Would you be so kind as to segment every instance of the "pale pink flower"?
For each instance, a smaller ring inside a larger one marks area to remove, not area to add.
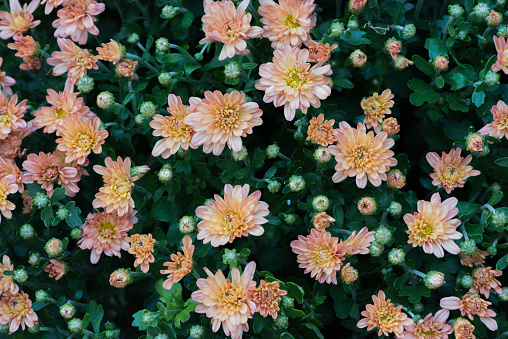
[[[0,13],[0,38],[5,40],[12,37],[15,41],[20,38],[31,28],[34,28],[40,24],[40,20],[34,20],[33,13],[39,6],[40,0],[32,0],[29,5],[25,3],[22,8],[19,1],[20,0],[9,0],[10,12],[2,11]]]
[[[502,69],[505,74],[508,74],[508,45],[506,42],[505,38],[501,37],[493,36],[493,40],[496,48],[497,53],[498,53],[496,62],[492,65],[491,69],[495,72],[501,71]]]
[[[442,309],[436,312],[434,316],[430,313],[423,319],[418,320],[416,324],[405,325],[405,330],[403,333],[405,339],[448,339],[450,334],[453,332],[453,328],[449,325],[446,324],[449,315],[449,311]]]
[[[490,110],[493,116],[493,121],[482,128],[478,131],[481,135],[486,136],[488,135],[500,139],[504,137],[508,139],[508,106],[504,101],[499,100],[496,105],[492,106],[491,110]]]
[[[5,72],[1,71],[0,72],[0,84],[2,88],[3,91],[12,96],[13,94],[12,90],[10,87],[16,84],[16,80],[11,77],[7,76]],[[0,66],[1,66],[3,62],[3,58],[1,56],[0,58]]]
[[[45,9],[45,13],[46,15],[50,14],[53,10],[54,9],[62,4],[64,0],[42,0],[41,3],[41,5],[46,4]]]
[[[98,35],[99,31],[95,24],[96,19],[95,16],[101,13],[105,10],[105,5],[92,0],[64,0],[62,9],[58,10],[57,14],[59,19],[55,20],[52,25],[56,30],[54,34],[55,38],[65,38],[70,36],[73,41],[77,42],[81,45],[86,44],[88,37],[88,33],[94,35]]]
[[[461,300],[457,297],[445,297],[440,300],[440,306],[446,310],[460,310],[462,316],[467,315],[471,321],[473,319],[473,315],[479,316],[481,321],[485,324],[488,329],[492,331],[496,331],[498,327],[496,320],[491,318],[497,316],[494,311],[488,308],[492,303],[481,298],[477,294],[471,293],[466,293]]]

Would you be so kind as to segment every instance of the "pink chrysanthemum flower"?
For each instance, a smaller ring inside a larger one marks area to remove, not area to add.
[[[3,91],[12,96],[13,94],[12,90],[10,87],[16,84],[16,80],[11,77],[7,76],[5,72],[1,71],[0,72],[0,84],[2,88]],[[1,56],[0,59],[0,68],[3,62],[3,58]]]
[[[495,278],[502,275],[502,270],[492,269],[492,267],[478,267],[473,271],[472,275],[473,281],[473,285],[469,291],[469,292],[482,294],[488,299],[490,294],[490,290],[493,289],[499,294],[503,292],[501,287],[501,283]]]
[[[121,60],[116,66],[115,70],[118,75],[124,77],[130,77],[134,75],[135,69],[138,63],[138,61],[134,61],[126,58],[126,59]]]
[[[13,43],[8,43],[7,47],[12,50],[15,50],[16,52],[15,56],[22,58],[26,57],[30,58],[36,54],[38,47],[35,41],[32,36],[27,35],[18,39],[18,40]]]
[[[366,117],[363,122],[367,128],[373,128],[376,133],[380,133],[382,125],[386,114],[391,114],[390,108],[393,107],[394,103],[393,99],[394,95],[392,94],[390,89],[385,89],[381,94],[375,93],[370,97],[361,101],[361,106],[363,110]]]
[[[375,186],[380,186],[382,182],[387,180],[387,173],[390,168],[397,165],[397,160],[393,158],[394,152],[389,150],[395,143],[393,139],[388,137],[387,132],[381,132],[375,136],[373,131],[366,132],[366,126],[359,122],[357,128],[353,128],[343,120],[340,124],[339,140],[336,145],[332,145],[328,147],[329,152],[334,155],[337,162],[335,168],[336,172],[332,178],[333,182],[338,183],[344,180],[348,177],[356,177],[356,183],[359,188],[365,188],[368,181]]]
[[[23,70],[28,71],[36,72],[40,70],[42,66],[40,61],[39,58],[35,57],[34,58],[24,57],[23,60],[24,63],[20,64],[19,68]]]
[[[18,187],[18,192],[21,193],[24,191],[24,186],[22,181],[23,173],[17,166],[15,163],[7,159],[7,160],[1,157],[0,158],[0,178],[8,176],[13,176],[14,180],[14,182]]]
[[[308,40],[310,31],[316,24],[315,14],[313,14],[315,7],[314,0],[279,0],[279,5],[272,0],[259,0],[260,6],[257,10],[262,17],[260,21],[264,24],[262,36],[269,39],[272,43],[272,49],[278,49],[300,47],[304,41]]]
[[[41,21],[39,20],[34,21],[33,12],[39,7],[40,0],[32,0],[29,5],[25,3],[22,8],[19,1],[20,0],[9,0],[10,12],[2,11],[0,13],[0,38],[5,40],[11,38],[16,40],[22,37],[24,33],[28,31],[28,29],[33,28],[39,25]]]
[[[459,257],[461,265],[472,267],[482,265],[486,262],[485,261],[486,257],[490,255],[485,251],[483,251],[477,248],[475,252],[471,255],[467,255],[462,252],[459,253]]]
[[[45,13],[46,15],[50,14],[53,10],[54,9],[61,5],[63,5],[62,4],[64,0],[42,0],[41,3],[41,5],[46,4],[45,9]]]
[[[402,305],[395,307],[390,299],[385,300],[385,294],[381,289],[377,296],[372,294],[372,297],[374,304],[366,304],[366,310],[361,312],[361,315],[366,317],[357,322],[357,327],[362,328],[367,327],[367,332],[377,327],[379,329],[378,336],[384,335],[389,336],[390,332],[394,334],[396,338],[405,338],[403,334],[405,326],[410,326],[414,325],[413,320],[409,319],[406,314],[402,312]]]
[[[337,44],[329,45],[329,43],[324,44],[316,42],[312,40],[307,40],[306,45],[308,44],[309,56],[309,62],[317,63],[322,65],[329,59],[332,51],[339,47]]]
[[[9,333],[16,332],[20,326],[23,330],[27,327],[31,328],[38,324],[38,317],[32,308],[32,302],[29,298],[29,295],[22,291],[20,293],[12,294],[4,294],[0,301],[0,324],[5,325],[9,325]]]
[[[24,114],[28,107],[26,104],[28,100],[25,99],[18,104],[18,98],[17,93],[9,99],[8,97],[0,95],[0,139],[5,139],[11,132],[15,130],[19,130],[27,128],[27,124],[25,120],[23,120]]]
[[[134,263],[134,267],[140,266],[142,272],[147,273],[149,270],[149,264],[155,261],[153,254],[154,249],[155,239],[153,239],[151,234],[146,235],[144,234],[135,234],[124,239],[130,243],[130,247],[127,251],[131,254],[135,254],[136,258]]]
[[[405,339],[448,339],[450,334],[453,332],[453,328],[449,325],[446,324],[448,317],[449,313],[445,310],[441,309],[433,316],[431,312],[423,319],[418,320],[417,324],[406,325],[403,334]]]
[[[168,278],[164,281],[163,286],[166,289],[171,289],[173,285],[183,279],[187,274],[191,273],[193,266],[193,255],[195,247],[192,243],[192,238],[189,236],[185,236],[182,241],[183,245],[182,247],[183,255],[180,251],[170,256],[171,261],[166,262],[162,265],[167,266],[167,270],[160,270],[160,274],[168,274]]]
[[[124,58],[126,54],[126,47],[120,44],[114,40],[110,39],[110,43],[102,43],[101,46],[103,47],[97,47],[98,55],[99,59],[111,62],[116,65],[120,60]]]
[[[335,219],[327,214],[326,212],[322,212],[317,214],[316,214],[313,219],[313,225],[318,231],[322,232],[334,222],[335,222]]]
[[[322,65],[316,64],[311,68],[309,61],[309,51],[305,49],[301,50],[297,48],[293,50],[287,49],[274,51],[273,62],[262,64],[259,69],[260,81],[255,84],[256,89],[266,91],[263,99],[265,103],[273,102],[275,107],[284,106],[284,113],[286,120],[293,121],[297,109],[299,109],[305,114],[310,106],[317,108],[321,106],[320,100],[324,100],[331,94],[330,79],[324,76],[331,74],[330,65]]]
[[[50,263],[49,264],[45,266],[44,271],[48,273],[50,278],[54,278],[57,281],[62,278],[65,274],[67,270],[67,267],[64,261],[52,259],[50,259]]]
[[[4,255],[0,264],[0,296],[2,293],[9,294],[13,294],[18,293],[19,289],[18,285],[14,281],[14,275],[7,275],[3,273],[6,271],[14,271],[14,266],[11,261],[8,255]]]
[[[276,319],[278,315],[277,313],[280,309],[278,304],[281,299],[281,295],[287,295],[287,291],[279,289],[280,285],[278,281],[274,281],[268,283],[261,279],[260,284],[256,289],[249,292],[249,299],[253,300],[256,304],[256,308],[255,312],[259,312],[261,316],[266,317],[269,315],[274,319]]]
[[[13,161],[17,157],[22,158],[26,152],[26,149],[22,149],[22,142],[24,138],[32,133],[35,129],[33,126],[33,120],[27,123],[27,128],[20,130],[13,131],[4,139],[0,139],[0,155],[4,160],[8,160]]]
[[[114,211],[110,213],[102,212],[104,213],[97,212],[88,214],[86,221],[81,227],[83,231],[82,237],[77,244],[82,249],[91,249],[90,260],[92,264],[97,264],[103,252],[107,256],[113,256],[121,257],[121,250],[127,251],[130,247],[126,237],[128,236],[127,232],[132,229],[133,225],[131,218],[132,214],[128,213],[120,216]]]
[[[97,20],[94,16],[95,16],[101,13],[105,10],[105,5],[92,0],[64,0],[63,7],[57,13],[59,19],[55,20],[52,25],[56,30],[54,34],[55,38],[65,38],[70,36],[73,41],[78,42],[78,44],[83,45],[88,41],[88,33],[94,35],[98,35],[99,31],[95,24]]]
[[[443,187],[448,194],[457,187],[463,187],[466,179],[472,176],[477,176],[481,174],[479,170],[474,170],[472,166],[468,166],[472,159],[472,155],[471,154],[464,158],[460,156],[461,152],[461,148],[453,149],[448,153],[443,152],[441,157],[435,152],[431,152],[427,153],[426,158],[431,167],[435,170],[429,176],[433,179],[432,183],[434,186]]]
[[[248,55],[250,52],[244,39],[259,38],[263,30],[259,27],[249,25],[253,16],[245,11],[249,4],[250,0],[243,0],[236,9],[233,2],[229,0],[216,1],[208,0],[204,0],[204,8],[205,14],[202,18],[203,26],[203,30],[206,36],[205,38],[201,39],[199,43],[202,44],[214,41],[222,42],[224,45],[219,56],[219,60],[223,60],[227,58],[231,58],[235,55]]]
[[[105,186],[100,188],[92,204],[94,208],[103,208],[109,213],[117,210],[119,217],[129,212],[129,209],[135,207],[134,202],[131,195],[134,182],[140,178],[138,176],[132,177],[130,173],[131,164],[130,157],[123,160],[119,156],[115,162],[109,157],[105,159],[106,167],[97,165],[92,166],[95,172],[103,176]]]
[[[495,63],[491,66],[492,71],[497,72],[501,70],[506,74],[508,74],[508,45],[504,37],[501,37],[493,36],[493,40],[496,48],[497,53],[497,59]]]
[[[317,144],[325,147],[330,145],[339,139],[338,138],[339,130],[333,128],[335,121],[334,119],[324,120],[324,116],[322,113],[317,116],[319,117],[314,117],[310,120],[307,132],[308,136],[306,140],[310,140]]]
[[[206,90],[204,99],[191,98],[192,112],[185,117],[183,122],[192,128],[195,133],[192,138],[191,143],[195,148],[203,145],[203,152],[208,153],[213,152],[214,155],[220,155],[227,143],[229,148],[235,152],[239,152],[242,148],[242,138],[252,133],[252,128],[262,124],[261,116],[263,113],[256,102],[245,102],[245,94],[238,91],[224,94],[219,91],[210,92]]]
[[[307,237],[299,235],[297,240],[293,240],[290,245],[294,253],[298,254],[297,259],[300,268],[305,268],[305,274],[310,272],[311,278],[314,278],[323,284],[323,282],[337,284],[336,272],[340,270],[345,258],[346,250],[342,243],[339,243],[339,239],[331,236],[330,232],[320,232],[313,228]]]
[[[199,222],[197,226],[199,231],[197,239],[216,247],[233,242],[235,238],[249,235],[259,236],[264,233],[264,229],[261,225],[269,222],[264,217],[270,213],[266,202],[260,201],[261,195],[261,191],[257,191],[249,195],[250,186],[246,184],[243,186],[238,185],[234,187],[228,183],[224,188],[224,199],[216,194],[212,203],[204,206],[199,206],[196,210],[196,215],[203,220]]]
[[[344,247],[348,256],[359,254],[369,254],[369,248],[371,244],[375,239],[374,234],[375,236],[376,231],[369,231],[367,227],[363,227],[358,233],[354,230],[349,237],[343,244]]]
[[[407,233],[409,236],[408,243],[414,247],[418,246],[422,247],[425,253],[432,254],[440,258],[444,256],[444,250],[454,255],[460,253],[460,248],[454,241],[462,238],[462,234],[455,229],[461,224],[459,219],[453,218],[458,214],[458,209],[456,206],[459,201],[455,198],[448,198],[442,202],[439,193],[434,193],[431,198],[430,202],[422,200],[419,200],[417,204],[417,212],[413,214],[406,214],[403,218],[408,228]]]
[[[242,276],[236,267],[231,270],[231,280],[225,277],[220,269],[215,275],[206,267],[204,269],[208,276],[206,279],[201,278],[196,281],[199,290],[192,293],[192,299],[199,303],[195,309],[196,313],[206,314],[207,317],[211,318],[212,330],[216,333],[222,325],[223,330],[225,334],[233,339],[241,339],[244,331],[246,332],[250,329],[247,321],[252,318],[256,308],[255,302],[248,297],[250,292],[255,290],[256,282],[252,281],[255,271],[256,266],[255,262],[251,262],[246,266]]]
[[[170,114],[170,116],[165,116],[157,114],[153,116],[153,120],[150,122],[150,126],[154,129],[153,134],[155,136],[162,136],[163,139],[158,140],[153,149],[152,154],[155,158],[160,155],[165,159],[176,153],[181,148],[186,150],[190,147],[195,148],[190,144],[195,131],[183,121],[190,111],[183,104],[181,98],[172,94],[168,94],[168,106],[167,110]]]
[[[8,219],[12,218],[12,212],[10,212],[16,208],[15,204],[6,199],[9,195],[18,192],[18,186],[15,181],[16,179],[14,175],[8,175],[0,178],[0,211],[3,216]],[[0,220],[1,222],[1,215]]]
[[[491,111],[493,117],[493,121],[482,128],[478,131],[481,135],[485,136],[489,135],[500,139],[504,137],[508,139],[508,106],[504,101],[499,100],[496,105],[492,106]]]
[[[462,316],[467,315],[471,321],[473,319],[473,315],[479,316],[481,321],[485,324],[488,329],[492,331],[496,331],[498,327],[496,320],[491,318],[497,316],[494,311],[488,308],[492,303],[483,299],[477,294],[471,293],[467,293],[460,299],[457,297],[445,297],[440,300],[440,306],[446,310],[460,310]]]

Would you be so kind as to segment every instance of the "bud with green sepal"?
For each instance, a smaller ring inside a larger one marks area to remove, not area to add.
[[[416,28],[414,24],[408,24],[404,26],[402,32],[403,34],[403,38],[407,40],[411,39],[416,33]]]
[[[72,318],[74,319],[69,320],[68,324],[68,328],[71,333],[81,333],[83,329],[83,322],[81,319],[77,318]]]
[[[28,280],[28,275],[27,271],[22,268],[21,268],[14,271],[14,280],[19,283],[21,284]]]
[[[178,15],[179,11],[179,8],[171,5],[165,5],[162,9],[161,14],[163,18],[170,20],[174,18]]]
[[[466,274],[462,276],[460,280],[460,284],[461,284],[463,288],[468,289],[470,289],[472,286],[474,281],[470,274]]]
[[[275,158],[279,155],[280,151],[280,149],[278,145],[276,144],[271,144],[273,145],[269,145],[266,149],[266,153],[267,157],[271,159]]]
[[[66,319],[70,319],[75,315],[76,311],[76,309],[74,305],[68,302],[62,305],[59,310],[60,311],[60,315]]]
[[[305,186],[305,181],[302,176],[294,175],[289,178],[289,184],[288,182],[289,187],[292,192],[300,192],[304,190]]]
[[[467,239],[463,241],[462,241],[460,245],[461,252],[466,255],[470,256],[474,254],[476,252],[477,248],[476,242],[472,239]]]
[[[382,226],[378,228],[375,234],[375,239],[377,243],[381,245],[385,245],[391,241],[392,239],[392,233],[387,227],[383,226]]]
[[[388,254],[388,258],[389,262],[393,265],[401,265],[404,263],[405,259],[405,255],[406,255],[403,249],[393,248]]]
[[[395,217],[401,214],[402,210],[402,206],[400,203],[393,201],[390,204],[389,208],[389,212],[391,216]]]
[[[156,53],[162,54],[166,54],[169,50],[170,44],[168,39],[163,37],[160,37],[162,38],[158,38],[155,42],[156,48]]]
[[[333,21],[331,25],[329,35],[333,38],[338,38],[343,35],[345,31],[345,27],[344,24],[337,19]]]
[[[428,272],[424,279],[425,286],[430,289],[436,289],[440,287],[445,283],[444,278],[444,274],[440,272],[436,271],[432,271]]]
[[[94,79],[86,75],[82,76],[77,82],[77,90],[82,93],[90,93],[94,88]]]
[[[242,146],[241,150],[237,152],[233,150],[231,151],[231,155],[234,161],[242,161],[246,159],[248,155],[248,152],[246,147],[244,146]]]
[[[114,96],[111,92],[107,91],[102,91],[97,97],[96,102],[98,107],[102,109],[106,110],[110,109],[114,107],[116,101]]]
[[[28,224],[23,224],[25,225],[22,225],[19,231],[20,236],[24,239],[26,240],[33,239],[36,235],[36,233],[32,225]]]
[[[268,183],[267,187],[270,193],[274,194],[279,192],[281,188],[281,183],[276,180],[270,180]]]
[[[485,20],[489,14],[490,12],[490,8],[488,4],[481,2],[474,6],[473,11],[474,18],[479,21],[481,20]]]
[[[194,218],[190,216],[183,216],[179,221],[179,229],[181,233],[186,235],[194,233],[196,230],[196,222]]]
[[[330,201],[327,196],[321,195],[313,198],[312,205],[315,211],[319,212],[323,212],[327,210],[330,206]]]

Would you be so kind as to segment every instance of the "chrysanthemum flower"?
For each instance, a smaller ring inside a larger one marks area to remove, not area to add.
[[[93,121],[89,120],[81,121],[81,119],[75,116],[69,116],[63,118],[62,124],[57,127],[59,133],[61,137],[56,140],[58,150],[66,152],[66,162],[78,161],[76,162],[82,166],[85,162],[88,156],[92,151],[96,154],[100,154],[102,151],[102,145],[109,134],[106,130],[99,130],[100,119],[96,117]]]
[[[249,291],[249,299],[255,302],[256,308],[255,312],[259,312],[261,316],[266,317],[269,315],[274,319],[276,319],[278,315],[277,313],[280,309],[278,304],[280,299],[281,299],[280,295],[287,295],[287,291],[281,289],[278,281],[267,283],[262,279],[259,286],[254,290]]]
[[[120,250],[128,250],[130,246],[126,239],[127,233],[134,226],[130,219],[131,215],[129,213],[119,216],[114,210],[110,213],[104,212],[102,213],[98,212],[88,214],[86,221],[81,227],[83,231],[82,237],[77,244],[82,249],[91,249],[90,258],[91,263],[96,264],[103,253],[107,256],[114,256],[121,257]]]
[[[9,99],[8,97],[0,95],[0,139],[4,139],[14,130],[18,130],[27,128],[27,124],[25,120],[23,120],[24,113],[28,107],[26,99],[22,101],[18,104],[18,98],[17,93]]]
[[[23,174],[21,170],[17,167],[15,163],[9,160],[6,160],[0,157],[0,178],[7,176],[13,176],[14,180],[12,182],[18,186],[18,192],[21,193],[24,191],[24,186],[22,180]]]
[[[67,267],[64,261],[57,260],[53,259],[50,259],[50,263],[49,264],[45,266],[44,271],[48,273],[50,278],[54,278],[57,281],[62,278],[65,274],[67,270]]]
[[[0,13],[0,38],[5,40],[12,37],[15,41],[16,40],[22,37],[24,33],[28,31],[28,29],[33,28],[39,25],[41,21],[39,20],[34,21],[33,12],[39,7],[40,0],[32,0],[29,5],[25,3],[22,8],[19,1],[20,0],[9,0],[10,12],[2,11]]]
[[[126,53],[126,48],[111,38],[109,43],[102,43],[101,46],[103,47],[97,47],[98,55],[99,59],[111,62],[116,65],[120,60],[124,58]]]
[[[41,2],[41,6],[42,4],[46,4],[45,9],[45,13],[46,15],[50,14],[53,10],[54,9],[62,4],[64,0],[42,0]]]
[[[358,270],[356,270],[349,262],[344,266],[343,266],[340,272],[341,274],[342,281],[347,284],[351,284],[352,283],[358,279]]]
[[[334,143],[338,138],[339,130],[333,129],[334,119],[324,120],[324,116],[321,112],[316,119],[314,116],[310,121],[310,123],[307,132],[308,136],[306,140],[310,140],[315,143],[325,147]]]
[[[88,69],[98,69],[97,60],[98,62],[98,56],[91,55],[87,49],[82,49],[74,44],[71,40],[63,38],[58,38],[57,41],[61,51],[56,51],[52,53],[52,57],[47,59],[47,63],[52,66],[55,66],[52,72],[53,76],[58,76],[67,72],[67,79],[65,85],[65,92],[73,92],[74,85],[80,78],[87,74]]]
[[[211,204],[200,206],[196,209],[196,215],[203,220],[197,224],[199,232],[197,236],[197,240],[202,240],[205,244],[210,242],[213,247],[217,247],[229,243],[233,242],[235,238],[249,235],[259,236],[264,233],[264,229],[261,225],[269,222],[264,217],[270,213],[268,209],[269,207],[267,203],[259,200],[261,196],[261,191],[257,191],[249,195],[250,186],[246,184],[243,186],[238,185],[234,187],[228,183],[224,188],[224,199],[216,194]]]
[[[394,152],[389,150],[394,144],[394,140],[387,137],[387,132],[381,132],[374,137],[374,132],[370,131],[367,133],[365,124],[358,123],[357,128],[353,128],[344,121],[340,123],[339,138],[336,145],[332,145],[328,147],[329,152],[334,155],[337,162],[335,169],[337,171],[332,178],[333,182],[338,183],[344,180],[348,177],[356,176],[356,183],[359,188],[365,188],[368,180],[375,186],[380,186],[382,182],[387,180],[386,172],[392,167],[397,165],[397,160],[393,158]]]
[[[369,254],[369,248],[371,244],[375,239],[374,234],[375,236],[376,231],[369,231],[367,227],[363,227],[358,233],[358,235],[355,229],[348,238],[343,244],[347,255],[349,256],[357,254]]]
[[[216,41],[224,43],[224,45],[219,56],[219,60],[223,60],[227,58],[232,58],[235,54],[240,55],[248,55],[250,52],[244,39],[259,38],[262,32],[262,28],[249,25],[253,15],[245,12],[250,0],[243,0],[236,9],[233,2],[228,0],[216,1],[208,0],[204,0],[204,8],[205,14],[202,18],[204,32],[206,37],[200,40],[200,44]]]
[[[0,155],[4,160],[8,160],[13,161],[17,157],[22,158],[26,152],[26,149],[21,148],[22,144],[22,140],[28,135],[32,133],[33,129],[32,124],[28,123],[27,124],[31,125],[25,129],[11,132],[5,139],[0,139]]]
[[[168,290],[172,288],[173,284],[177,283],[192,271],[193,263],[193,255],[195,247],[192,243],[192,238],[185,236],[182,241],[183,243],[182,249],[184,253],[178,252],[170,256],[171,261],[166,262],[162,265],[167,266],[167,270],[160,270],[160,274],[168,274],[167,279],[163,282],[163,287]]]
[[[372,297],[374,304],[366,304],[366,310],[361,312],[361,315],[365,317],[356,323],[358,328],[362,328],[367,327],[368,332],[369,331],[376,327],[379,329],[378,336],[384,335],[389,336],[390,332],[394,334],[396,338],[404,338],[403,332],[405,326],[409,326],[414,325],[414,322],[408,318],[406,314],[401,311],[402,305],[395,307],[390,299],[385,300],[385,294],[381,289],[376,297],[374,294]]]
[[[336,43],[331,46],[327,42],[326,44],[318,43],[312,40],[308,40],[306,43],[306,46],[308,42],[309,57],[308,61],[320,64],[324,64],[330,57],[332,51],[339,47]]]
[[[13,271],[15,266],[11,263],[10,256],[4,255],[0,264],[0,296],[2,293],[9,294],[13,294],[18,293],[19,289],[18,285],[14,281],[14,275],[5,275],[4,272],[7,271]]]
[[[312,67],[309,63],[309,51],[305,49],[301,50],[297,49],[292,50],[287,49],[274,51],[273,62],[262,64],[259,69],[260,81],[255,84],[256,89],[266,91],[263,99],[265,103],[273,102],[275,107],[279,107],[284,105],[284,113],[286,120],[293,121],[297,109],[299,109],[305,114],[311,105],[317,108],[321,106],[320,100],[324,100],[331,94],[330,79],[324,76],[331,74],[330,65],[322,65],[317,64]]]
[[[443,187],[448,194],[457,187],[463,187],[466,179],[472,176],[476,176],[481,174],[479,170],[474,170],[472,166],[466,166],[471,162],[472,158],[471,154],[464,158],[460,156],[461,152],[460,148],[452,149],[448,154],[442,151],[442,157],[439,157],[436,152],[431,152],[427,153],[426,158],[428,162],[435,171],[429,175],[433,179],[432,183],[434,186]]]
[[[505,38],[501,37],[493,36],[493,39],[497,53],[497,58],[496,62],[492,65],[491,69],[495,72],[497,72],[501,70],[506,74],[508,74],[508,45],[506,42]]]
[[[129,209],[135,207],[134,202],[131,196],[132,187],[134,186],[134,182],[140,178],[137,176],[131,178],[130,171],[131,163],[130,158],[126,157],[125,161],[118,157],[116,162],[114,161],[109,157],[105,159],[105,167],[97,165],[92,166],[95,172],[103,176],[105,186],[100,188],[99,191],[95,196],[93,203],[93,208],[103,208],[109,213],[117,210],[119,217],[129,212]]]
[[[331,236],[330,232],[320,232],[312,228],[310,234],[306,237],[299,235],[297,240],[293,240],[290,245],[294,253],[298,254],[297,259],[300,268],[305,268],[304,274],[310,272],[312,279],[313,277],[321,283],[325,281],[329,284],[337,284],[336,272],[340,270],[345,258],[346,250],[342,243],[339,243],[339,239]]]
[[[220,269],[215,275],[206,267],[204,269],[208,276],[207,279],[198,279],[196,283],[199,288],[199,290],[192,293],[192,299],[199,303],[195,308],[195,312],[204,314],[211,319],[212,329],[216,333],[222,325],[225,334],[233,339],[241,339],[244,331],[246,332],[250,329],[247,321],[252,318],[256,308],[255,302],[248,298],[250,292],[255,290],[256,283],[252,279],[254,275],[256,265],[255,262],[251,262],[246,266],[242,276],[237,268],[232,268],[231,273],[232,281],[225,277]]]
[[[394,103],[393,99],[394,95],[392,94],[390,89],[385,89],[381,94],[375,93],[370,97],[361,101],[361,106],[363,110],[366,117],[363,122],[366,126],[366,128],[374,128],[375,132],[378,133],[381,131],[382,124],[386,114],[391,114],[390,108],[393,107]]]
[[[13,175],[8,175],[0,178],[0,211],[3,216],[8,219],[12,218],[12,213],[11,211],[15,209],[15,204],[8,200],[7,199],[8,195],[18,192],[18,186],[16,183],[16,177]],[[0,220],[1,222],[1,215]]]
[[[30,214],[32,211],[32,206],[34,202],[32,198],[29,196],[28,191],[29,190],[24,190],[21,197],[22,197],[23,203],[23,208],[21,213],[24,214]]]
[[[141,271],[145,273],[149,272],[149,264],[155,261],[153,254],[154,249],[155,239],[153,239],[151,234],[146,235],[144,234],[135,234],[124,239],[130,243],[130,247],[127,251],[131,254],[135,254],[136,258],[134,263],[134,267],[141,266]]]
[[[467,315],[469,319],[473,320],[473,315],[479,316],[481,321],[484,323],[489,330],[494,331],[498,328],[496,320],[492,319],[497,314],[492,310],[487,308],[493,304],[489,301],[483,300],[478,294],[470,293],[466,293],[461,300],[457,297],[448,297],[442,298],[440,302],[440,306],[444,309],[449,310],[454,310],[459,309],[462,316]]]
[[[387,132],[388,136],[391,136],[396,134],[400,132],[400,126],[396,118],[391,117],[386,119],[385,119],[382,124],[382,130],[386,132]]]
[[[35,117],[34,121],[38,129],[44,127],[43,131],[46,133],[52,133],[57,130],[57,126],[62,124],[63,117],[68,116],[76,116],[82,120],[87,119],[91,120],[97,117],[84,103],[83,98],[79,98],[76,96],[80,93],[66,92],[57,92],[52,89],[48,89],[46,99],[50,107],[42,107],[41,109],[34,112]]]
[[[316,214],[313,219],[313,224],[316,229],[321,232],[323,231],[332,224],[335,220],[334,218],[330,216],[325,212],[321,212],[321,213]]]
[[[262,36],[269,39],[272,43],[272,49],[278,49],[300,47],[304,41],[308,40],[310,31],[316,24],[315,14],[313,14],[315,7],[314,0],[279,0],[279,5],[272,0],[259,0],[260,6],[257,10],[262,17],[260,21],[264,24]]]
[[[97,20],[94,16],[95,16],[101,13],[105,10],[105,5],[92,0],[65,0],[63,3],[63,8],[57,11],[59,19],[55,20],[52,25],[56,30],[54,34],[55,38],[65,38],[70,36],[72,40],[82,45],[86,44],[88,37],[88,33],[94,35],[98,35],[99,31],[95,24]]]
[[[40,61],[39,58],[35,57],[34,58],[24,57],[23,60],[24,63],[20,64],[19,68],[23,70],[28,71],[36,72],[40,70],[42,66]]]
[[[158,140],[152,151],[152,155],[156,157],[160,155],[165,159],[176,153],[181,148],[186,150],[190,147],[194,148],[191,144],[191,140],[194,134],[192,127],[184,123],[184,118],[189,114],[189,110],[183,104],[181,98],[172,94],[168,94],[168,106],[167,111],[172,115],[168,116],[164,116],[157,114],[153,116],[153,120],[150,122],[150,126],[154,129],[153,134],[155,136],[162,136],[164,139]]]
[[[7,76],[5,72],[1,71],[0,72],[0,84],[2,88],[3,91],[12,96],[13,94],[12,90],[10,87],[16,84],[16,80],[11,77]],[[0,58],[0,66],[1,66],[3,62],[3,58],[1,56]]]
[[[465,266],[471,267],[476,266],[483,265],[485,262],[486,257],[489,255],[486,251],[483,251],[479,249],[475,249],[477,250],[471,255],[470,256],[465,254],[461,252],[459,254],[460,263]]]
[[[469,292],[482,294],[488,299],[490,294],[490,290],[493,289],[499,294],[503,293],[502,292],[501,283],[495,278],[502,275],[502,271],[496,269],[492,269],[492,267],[479,267],[474,270],[472,275],[473,281],[473,285],[469,291]]]
[[[9,325],[9,333],[15,332],[21,327],[24,331],[26,326],[27,327],[31,328],[38,324],[38,317],[32,308],[32,302],[29,298],[29,295],[22,291],[20,293],[12,294],[4,294],[0,301],[0,324],[5,325]]]
[[[29,154],[27,158],[22,165],[23,169],[26,171],[23,177],[23,183],[32,183],[35,181],[42,186],[41,187],[47,191],[48,197],[52,195],[54,189],[54,185],[57,184],[65,188],[65,191],[68,196],[74,196],[80,190],[76,183],[80,181],[80,176],[77,169],[68,164],[64,164],[59,162],[56,154],[39,152],[39,155],[33,154]]]
[[[433,316],[431,312],[423,319],[418,320],[417,324],[406,325],[403,334],[405,339],[448,339],[448,335],[453,332],[453,328],[449,325],[446,324],[448,317],[449,313],[445,310],[440,310]]]
[[[135,69],[138,63],[138,61],[134,61],[130,59],[122,59],[116,66],[116,73],[124,77],[130,77],[134,75]]]
[[[203,144],[203,152],[208,153],[213,152],[214,155],[220,155],[226,145],[235,152],[239,152],[242,148],[242,138],[252,133],[252,128],[262,124],[262,119],[260,118],[263,113],[259,108],[257,103],[245,101],[245,94],[235,91],[229,93],[223,94],[219,91],[210,92],[206,90],[204,99],[191,98],[192,112],[185,117],[183,121],[186,125],[191,126],[195,133],[192,138],[191,142],[193,146],[197,147]]]
[[[457,318],[453,323],[453,328],[454,334],[456,339],[474,339],[477,337],[472,333],[474,333],[475,327],[473,324],[466,319],[462,318]]]
[[[408,228],[407,233],[409,236],[408,243],[414,247],[418,246],[422,247],[425,253],[432,254],[439,258],[444,256],[443,249],[450,253],[455,255],[460,252],[460,247],[453,241],[462,238],[462,234],[455,229],[461,224],[459,219],[452,219],[458,214],[458,209],[456,206],[459,201],[455,198],[448,198],[442,202],[439,193],[434,193],[431,198],[430,202],[422,200],[419,200],[417,204],[417,211],[413,215],[408,213],[403,218]]]
[[[11,50],[15,50],[16,52],[15,56],[22,58],[29,57],[29,58],[35,55],[37,51],[37,44],[33,38],[33,37],[28,35],[20,38],[16,41],[14,43],[10,43],[6,46]]]
[[[481,135],[485,136],[489,135],[500,139],[504,137],[508,139],[508,106],[504,101],[499,100],[496,105],[492,106],[491,111],[493,117],[493,121],[482,128],[478,131]],[[508,48],[507,51],[508,54]]]

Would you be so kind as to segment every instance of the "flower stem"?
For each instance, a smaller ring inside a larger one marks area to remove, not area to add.
[[[469,240],[468,235],[465,228],[465,224],[463,222],[461,225],[461,231],[464,236],[465,241],[466,240]]]
[[[454,17],[450,16],[447,21],[444,28],[443,33],[443,39],[441,40],[446,41],[446,39],[448,31],[448,26],[454,21]]]
[[[413,18],[413,23],[416,23],[418,19],[421,9],[424,0],[418,0],[418,2],[416,6]]]
[[[133,54],[127,53],[126,56],[127,58],[138,61],[139,62],[148,68],[157,75],[161,74],[160,73],[157,69],[148,62],[138,56]]]
[[[278,157],[286,161],[290,162],[291,160],[290,158],[286,156],[281,153],[280,154],[279,152]]]
[[[197,64],[200,65],[198,61],[183,48],[181,46],[174,44],[170,44],[169,47],[175,49],[179,51],[185,56],[186,56],[188,60],[192,61],[192,62]]]
[[[495,209],[489,204],[488,203],[484,204],[480,209],[482,210],[487,209],[490,209],[488,210],[492,213],[495,213]]]

